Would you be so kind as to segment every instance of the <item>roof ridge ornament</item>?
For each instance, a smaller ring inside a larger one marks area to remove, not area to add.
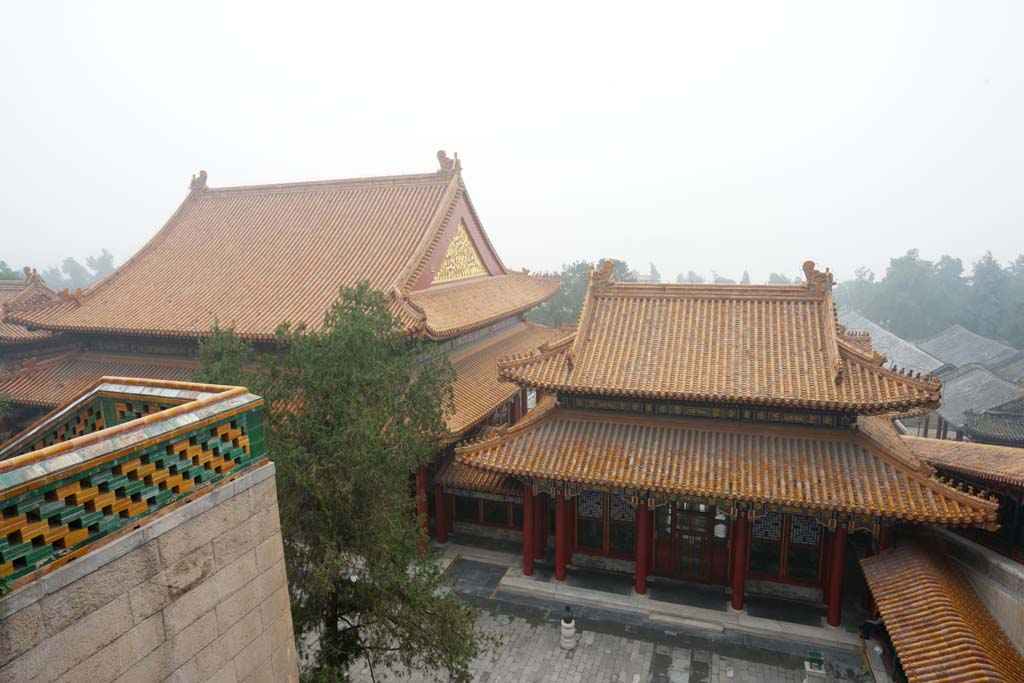
[[[41,278],[36,269],[25,266],[23,269],[26,286],[41,283]]]
[[[828,268],[823,272],[816,269],[814,260],[808,260],[803,263],[802,268],[806,278],[809,290],[814,293],[823,293],[831,290],[834,285],[834,280],[833,275]]]
[[[605,292],[612,282],[612,276],[614,268],[614,262],[609,259],[605,259],[599,268],[593,269],[590,274],[590,281],[591,289],[596,293]]]
[[[200,192],[208,189],[207,182],[207,172],[204,170],[200,170],[198,175],[193,175],[190,182],[190,192]]]
[[[437,156],[440,166],[439,174],[449,177],[453,175],[457,175],[461,173],[461,162],[456,151],[453,158],[449,158],[444,150],[438,150]]]

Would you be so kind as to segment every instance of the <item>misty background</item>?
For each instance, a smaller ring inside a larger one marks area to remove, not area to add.
[[[755,3],[652,5],[425,3],[412,4],[176,3],[5,3],[0,9],[0,57],[4,66],[0,137],[5,163],[0,164],[0,257],[15,269],[29,264],[43,271],[70,256],[83,263],[107,249],[120,264],[157,231],[186,195],[190,174],[206,168],[211,187],[432,171],[437,148],[460,152],[466,181],[489,235],[508,267],[552,271],[566,263],[613,254],[643,274],[653,261],[666,282],[687,271],[764,283],[773,271],[795,278],[808,257],[847,280],[863,265],[882,275],[890,259],[914,249],[931,262],[951,253],[968,268],[988,251],[1005,267],[1024,251],[1022,180],[1024,89],[1021,3]]]

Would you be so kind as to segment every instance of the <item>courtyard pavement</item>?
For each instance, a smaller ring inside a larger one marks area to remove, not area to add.
[[[498,556],[481,558],[477,552],[474,559],[454,557],[449,569],[454,595],[479,611],[478,628],[499,638],[500,646],[477,657],[472,666],[474,680],[484,683],[565,681],[579,683],[783,683],[798,683],[804,679],[803,662],[809,649],[823,652],[830,680],[866,683],[874,680],[864,665],[860,650],[852,647],[830,647],[729,629],[715,630],[655,622],[641,612],[606,609],[592,605],[571,604],[576,619],[577,647],[567,652],[559,647],[560,618],[566,605],[560,600],[501,589],[506,574],[515,572]],[[378,672],[377,681],[430,681],[439,679],[422,673]],[[351,673],[354,681],[371,681],[366,669],[357,665]]]

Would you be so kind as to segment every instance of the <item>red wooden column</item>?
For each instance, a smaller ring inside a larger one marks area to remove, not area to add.
[[[636,594],[647,594],[647,577],[649,573],[651,524],[649,511],[645,503],[641,501],[636,510],[635,519],[636,525],[635,590]]]
[[[426,469],[425,465],[421,465],[417,468],[416,475],[416,486],[417,514],[419,517],[425,533],[425,537],[429,537],[428,501],[426,485]],[[426,539],[421,540],[421,553],[426,551]]]
[[[878,551],[879,553],[891,547],[893,543],[893,528],[890,526],[880,526],[878,540]]]
[[[435,484],[435,539],[437,543],[442,544],[447,543],[448,537],[447,503],[447,496],[443,491],[441,484]]]
[[[564,581],[566,576],[566,566],[568,558],[568,506],[563,492],[558,492],[556,500],[556,523],[555,578],[558,581]]]
[[[842,590],[847,539],[847,530],[844,524],[839,524],[834,532],[830,552],[830,565],[828,590],[827,621],[832,626],[839,626],[841,620]]]
[[[523,572],[524,576],[532,576],[534,572],[535,508],[534,496],[532,490],[532,486],[528,486],[524,487],[523,498],[523,529],[522,533],[523,547]]]
[[[533,530],[534,536],[534,542],[533,547],[535,560],[543,560],[545,556],[547,537],[547,528],[549,516],[549,496],[546,494],[537,494],[535,501],[534,526]]]
[[[733,609],[739,611],[744,609],[745,578],[748,562],[750,519],[744,513],[740,513],[741,516],[737,517],[733,526],[734,531],[732,561],[732,600],[731,604]]]

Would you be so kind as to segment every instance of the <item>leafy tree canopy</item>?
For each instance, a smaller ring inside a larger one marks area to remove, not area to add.
[[[563,266],[560,272],[561,284],[557,293],[527,314],[530,320],[553,327],[559,327],[563,325],[576,325],[587,289],[589,273],[598,265],[593,262],[580,260]],[[621,282],[635,282],[638,274],[629,268],[625,262],[617,259],[610,259],[613,263],[612,279]],[[598,263],[604,262],[602,258]]]
[[[961,324],[979,334],[1004,341],[1019,348],[1024,347],[1024,254],[1004,269],[989,252],[971,266],[970,276],[966,274],[961,259],[945,255],[934,262],[922,258],[919,251],[914,249],[899,257],[891,259],[885,274],[880,280],[867,268],[858,269],[853,278],[839,284],[834,292],[838,302],[856,309],[869,318],[907,339],[916,340],[932,335],[954,324]]]
[[[5,261],[0,260],[0,280],[17,280],[22,279],[22,274],[11,269]]]
[[[419,552],[425,536],[417,518],[410,474],[434,459],[446,430],[444,413],[451,408],[453,371],[445,357],[422,364],[400,323],[389,313],[384,295],[363,284],[341,290],[341,297],[326,315],[322,331],[283,326],[277,333],[277,353],[256,357],[251,347],[228,330],[216,329],[199,349],[203,369],[195,375],[201,382],[244,383],[267,400],[267,448],[277,465],[279,500],[294,627],[306,666],[303,673],[306,680],[342,680],[351,664],[363,660],[378,674],[382,668],[441,672],[455,681],[469,680],[469,665],[483,643],[474,633],[474,614],[443,589],[445,579],[430,557]]]
[[[676,278],[676,283],[702,284],[705,282],[705,278],[693,270],[689,270],[685,275],[683,273],[679,273]]]
[[[85,267],[73,257],[64,258],[60,266],[51,266],[42,271],[41,276],[44,282],[52,289],[59,290],[66,288],[72,291],[79,288],[85,288],[97,282],[111,273],[114,269],[113,255],[103,248],[99,256],[87,256]]]

